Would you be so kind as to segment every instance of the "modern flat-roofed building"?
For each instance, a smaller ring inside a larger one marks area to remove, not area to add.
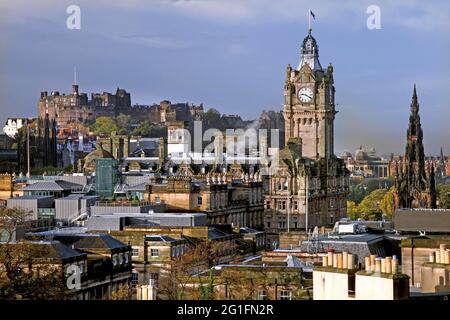
[[[74,219],[84,214],[89,215],[90,211],[90,207],[94,205],[101,198],[96,195],[72,194],[66,197],[55,199],[55,219],[59,221],[70,223]]]
[[[25,218],[28,220],[38,220],[46,218],[54,218],[55,213],[54,204],[54,200],[55,200],[53,196],[33,195],[26,195],[18,197],[12,198],[7,200],[7,208],[15,208],[22,209],[30,214]]]

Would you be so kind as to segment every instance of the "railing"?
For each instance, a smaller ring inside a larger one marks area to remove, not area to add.
[[[153,202],[147,201],[139,201],[133,200],[135,201],[123,200],[125,201],[115,200],[117,201],[101,200],[103,201],[98,201],[94,204],[97,206],[106,206],[121,207],[126,206],[130,207],[135,206],[147,206],[156,204],[158,204]]]

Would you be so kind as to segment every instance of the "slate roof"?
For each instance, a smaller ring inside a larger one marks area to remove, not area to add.
[[[40,181],[29,185],[23,188],[24,191],[59,191],[72,190],[72,188],[81,188],[82,186],[78,184],[69,182],[67,181],[59,180],[55,180],[57,181]]]
[[[177,240],[169,236],[161,235],[147,235],[145,238],[146,241],[163,242],[172,242]]]
[[[70,232],[64,233],[64,230],[59,230],[58,232],[54,232],[50,231],[39,232],[37,233],[29,234],[31,238],[35,239],[39,239],[54,240],[59,241],[65,245],[72,247],[76,249],[119,249],[127,247],[127,245],[107,234],[76,233]]]
[[[41,256],[35,258],[54,259],[60,259],[64,260],[74,258],[79,258],[87,255],[82,253],[81,253],[65,245],[58,241],[33,241],[32,244],[40,246],[45,246]]]
[[[208,239],[212,239],[211,240],[222,238],[227,236],[230,235],[222,231],[212,227],[211,227],[209,228],[208,229]]]

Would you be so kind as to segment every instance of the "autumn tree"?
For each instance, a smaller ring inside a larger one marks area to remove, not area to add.
[[[1,237],[0,248],[0,299],[62,299],[71,296],[65,289],[63,279],[64,279],[63,270],[59,270],[45,261],[45,257],[48,252],[48,247],[28,241],[22,240],[19,243],[15,238],[17,227],[27,223],[28,213],[20,209],[0,208],[0,233]]]
[[[347,217],[348,217],[353,220],[358,218],[357,204],[353,201],[347,201]]]
[[[214,274],[209,271],[213,266],[219,263],[221,259],[225,256],[232,258],[236,252],[236,245],[230,242],[200,241],[191,245],[188,251],[173,260],[169,270],[165,270],[167,275],[161,278],[158,285],[159,293],[169,299],[177,300],[190,299],[203,299],[208,296],[211,300],[214,296]]]
[[[110,300],[131,300],[132,296],[132,287],[128,285],[123,285],[118,289],[112,292],[111,295]]]
[[[396,190],[395,187],[391,187],[391,189],[386,193],[385,194],[381,201],[380,206],[381,212],[387,216],[387,217],[392,218],[394,213],[395,207],[395,194]]]
[[[384,189],[376,189],[369,194],[357,205],[352,201],[347,202],[347,212],[350,218],[354,219],[361,218],[368,220],[376,220],[381,218],[382,213],[385,213],[382,208],[383,199],[388,192],[388,190]],[[388,199],[386,199],[384,205],[384,209],[388,211]]]

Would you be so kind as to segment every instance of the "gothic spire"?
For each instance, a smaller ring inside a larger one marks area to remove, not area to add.
[[[428,189],[428,193],[429,199],[427,207],[434,207],[433,197],[435,196],[434,166],[425,168],[425,158],[423,142],[423,133],[420,120],[416,85],[414,84],[410,111],[409,123],[407,131],[407,141],[404,160],[403,162],[404,166],[400,171],[403,175],[396,178],[398,186],[402,186],[402,190],[399,190],[399,196],[403,199],[399,199],[399,205],[405,207],[411,207],[414,202],[416,206],[420,206],[422,201],[419,195]]]

